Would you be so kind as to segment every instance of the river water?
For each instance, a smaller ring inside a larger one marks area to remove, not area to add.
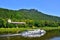
[[[55,37],[51,39],[49,40],[60,40],[60,37]]]
[[[0,40],[60,40],[60,30],[49,30],[51,31],[47,31],[45,35],[40,37],[32,37],[34,38],[27,37],[17,36],[5,37],[0,37]]]

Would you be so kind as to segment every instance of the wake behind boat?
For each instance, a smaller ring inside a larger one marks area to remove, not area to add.
[[[4,37],[13,36],[19,36],[20,35],[24,37],[39,37],[43,36],[46,32],[45,30],[35,29],[33,30],[28,30],[18,34],[10,34],[4,35],[0,35],[0,37]]]

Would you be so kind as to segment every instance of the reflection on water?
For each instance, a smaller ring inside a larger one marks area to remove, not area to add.
[[[56,37],[51,39],[49,40],[60,40],[60,37]]]
[[[50,30],[52,31],[47,31],[47,32],[44,36],[33,38],[35,37],[32,38],[19,36],[9,37],[0,37],[0,40],[48,40],[52,38],[60,36],[60,31],[58,30]]]

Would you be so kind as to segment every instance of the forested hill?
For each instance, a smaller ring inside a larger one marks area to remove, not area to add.
[[[48,15],[41,12],[35,9],[25,9],[13,10],[2,8],[0,8],[0,19],[4,19],[5,22],[7,19],[10,19],[14,21],[20,21],[24,20],[22,21],[30,20],[34,21],[37,22],[35,21],[41,22],[39,21],[43,21],[47,22],[45,21],[52,22],[60,22],[60,17]]]
[[[56,21],[60,21],[60,17],[53,16],[44,14],[44,13],[38,11],[38,10],[33,9],[27,10],[29,9],[24,9],[16,10],[12,10],[1,8],[0,9],[0,18],[9,19],[9,18],[14,19],[18,20],[17,19],[19,20],[24,19],[28,20],[26,19],[35,20],[51,20]]]

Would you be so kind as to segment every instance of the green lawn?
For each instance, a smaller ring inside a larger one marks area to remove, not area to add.
[[[60,27],[39,27],[42,29],[47,30],[51,30],[60,29]]]

